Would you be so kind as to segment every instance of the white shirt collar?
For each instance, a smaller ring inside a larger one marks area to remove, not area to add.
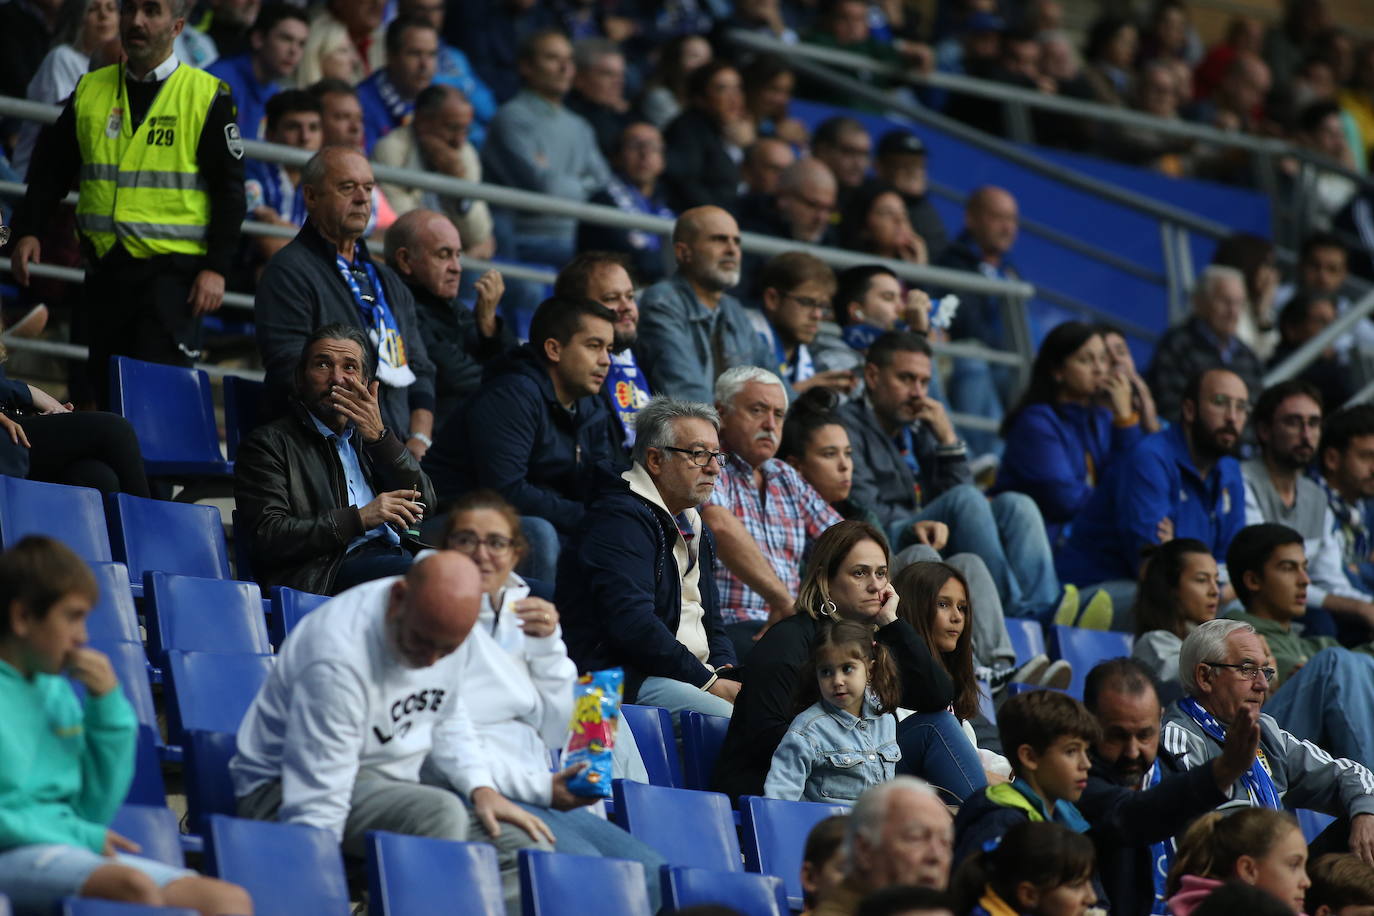
[[[140,79],[132,77],[126,68],[125,73],[127,79],[133,82],[139,82],[148,83],[165,81],[179,67],[180,63],[174,52],[169,54],[168,58]]]

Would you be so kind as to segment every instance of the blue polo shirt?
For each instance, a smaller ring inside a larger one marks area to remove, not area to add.
[[[221,58],[207,68],[207,72],[229,85],[237,109],[236,120],[244,139],[262,140],[265,132],[265,107],[268,100],[280,90],[281,86],[277,83],[259,83],[253,71],[251,53],[244,53],[233,57]]]
[[[1079,585],[1090,585],[1113,579],[1136,579],[1143,548],[1158,544],[1157,526],[1165,516],[1173,520],[1175,536],[1195,538],[1207,545],[1219,564],[1224,564],[1227,548],[1245,523],[1243,479],[1238,461],[1228,456],[1219,460],[1205,479],[1199,476],[1189,453],[1181,425],[1176,425],[1145,438],[1132,450],[1114,463],[1075,521],[1068,541],[1055,560],[1062,581]]]
[[[317,431],[334,445],[343,468],[350,505],[361,508],[373,500],[376,495],[366,478],[358,453],[354,446],[356,428],[350,425],[341,435],[333,432],[311,413],[310,417]],[[399,534],[388,525],[382,523],[350,542],[347,549],[351,551],[367,540],[380,537],[394,545],[400,545]]]

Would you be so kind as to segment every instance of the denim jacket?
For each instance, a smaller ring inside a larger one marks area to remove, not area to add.
[[[896,740],[896,717],[891,714],[878,714],[871,698],[866,698],[862,717],[857,717],[822,700],[815,703],[795,718],[774,754],[765,785],[765,795],[771,798],[852,804],[866,788],[893,778],[901,753]]]

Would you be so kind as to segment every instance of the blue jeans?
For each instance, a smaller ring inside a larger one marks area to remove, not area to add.
[[[651,913],[657,913],[661,905],[661,867],[667,862],[659,853],[615,824],[584,810],[563,811],[516,802],[522,808],[543,820],[555,836],[554,850],[559,853],[616,858],[640,862],[644,868]]]
[[[524,578],[537,580],[546,584],[551,588],[555,585],[556,573],[561,546],[557,531],[551,523],[542,518],[530,516],[521,516],[521,531],[528,545],[528,550],[520,565],[518,572]]]
[[[903,755],[897,766],[897,772],[922,777],[961,803],[976,790],[986,786],[986,777],[976,750],[953,714],[947,711],[935,713],[915,713],[898,724],[897,737]]]
[[[1374,767],[1374,663],[1374,657],[1339,648],[1329,648],[1319,652],[1289,678],[1265,705],[1264,711],[1272,715],[1283,728],[1301,739],[1310,740],[1335,757],[1352,759],[1367,767]]]
[[[920,514],[893,525],[889,533],[895,548],[904,548],[903,538],[915,521],[940,521],[949,527],[949,538],[945,554],[972,553],[982,558],[995,584],[1005,612],[1016,617],[1044,617],[1058,605],[1062,590],[1056,573],[1043,519],[1033,500],[1024,494],[1008,492],[989,499],[970,483],[951,488],[926,505]]]
[[[733,711],[733,704],[723,698],[699,689],[688,683],[668,678],[653,676],[645,679],[641,685],[634,701],[635,704],[659,706],[669,710],[676,731],[680,729],[680,711],[691,710],[706,714],[729,718]]]
[[[413,562],[413,556],[399,546],[369,543],[361,545],[345,556],[336,574],[333,588],[335,595],[363,582],[405,574]]]

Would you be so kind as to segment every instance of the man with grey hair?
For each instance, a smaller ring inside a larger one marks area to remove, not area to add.
[[[1250,726],[1258,718],[1261,731],[1259,752],[1249,771],[1233,784],[1229,797],[1260,807],[1316,810],[1340,818],[1313,843],[1314,851],[1351,851],[1374,865],[1374,773],[1352,760],[1334,758],[1321,748],[1280,728],[1273,718],[1260,712],[1276,669],[1266,666],[1267,650],[1250,623],[1219,618],[1199,625],[1184,641],[1180,651],[1180,677],[1185,696],[1165,710],[1162,743],[1184,769],[1200,766],[1219,754],[1229,729]],[[1356,710],[1353,715],[1369,714],[1367,710]]]
[[[702,509],[703,518],[717,540],[722,564],[716,571],[722,618],[740,661],[767,627],[793,613],[805,546],[842,518],[793,467],[776,457],[788,404],[787,391],[778,375],[753,365],[728,369],[715,381],[716,407],[721,417],[720,440],[727,459],[708,505]]]
[[[736,657],[721,622],[715,580],[715,542],[696,509],[712,495],[725,456],[719,449],[719,417],[711,406],[659,397],[653,398],[637,415],[632,468],[620,474],[603,465],[599,491],[589,506],[582,524],[561,555],[555,593],[569,653],[582,672],[620,666],[626,673],[625,701],[662,706],[674,713],[689,710],[730,717],[740,682],[728,678]]]
[[[672,240],[678,271],[674,276],[648,287],[641,297],[642,320],[639,330],[638,352],[654,392],[697,402],[710,402],[714,381],[721,372],[734,366],[769,365],[772,357],[740,302],[726,292],[740,283],[741,249],[739,229],[734,217],[720,207],[706,206],[686,210],[676,221]]]
[[[954,834],[952,817],[935,790],[924,780],[911,776],[902,775],[868,789],[859,797],[850,816],[844,842],[846,878],[840,885],[822,896],[815,911],[816,916],[854,916],[863,897],[890,886],[919,886],[943,891],[949,883]]]
[[[615,156],[622,132],[632,121],[629,101],[625,98],[626,66],[625,57],[616,42],[602,38],[583,38],[573,45],[574,73],[571,90],[565,100],[567,108],[587,121],[592,127],[602,154],[609,160]]]
[[[1243,312],[1249,308],[1244,276],[1238,269],[1212,264],[1203,271],[1194,294],[1193,314],[1181,324],[1169,329],[1157,344],[1153,360],[1145,376],[1155,400],[1160,416],[1176,422],[1179,416],[1188,380],[1204,370],[1225,367],[1240,377],[1250,392],[1263,391],[1263,365],[1257,355],[1237,334]]]

